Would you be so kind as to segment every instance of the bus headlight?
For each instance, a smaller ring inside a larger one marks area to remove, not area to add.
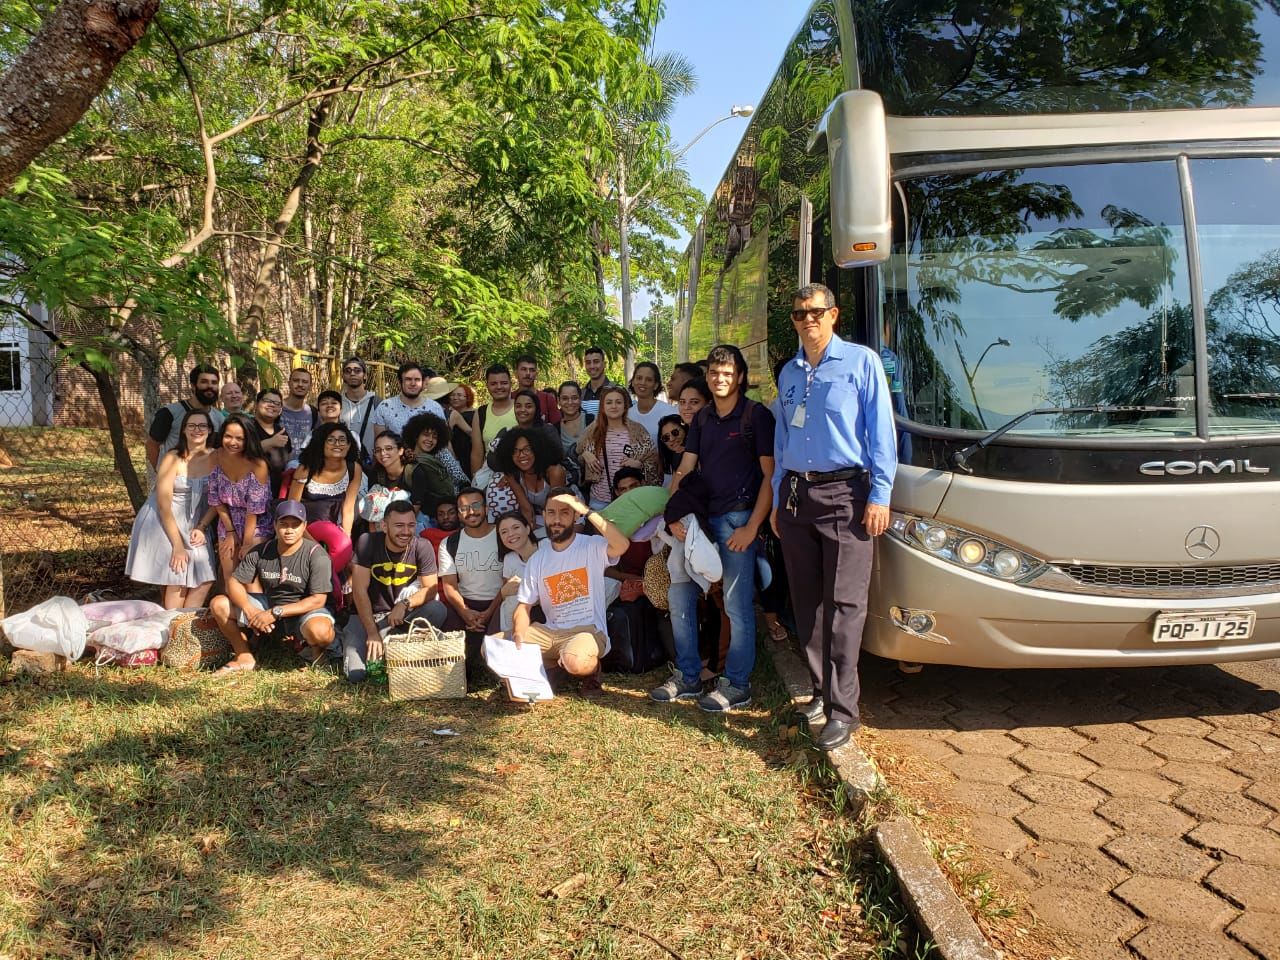
[[[930,526],[922,532],[921,542],[929,550],[935,553],[943,550],[947,545],[949,538],[946,529],[940,526]]]
[[[975,566],[980,563],[986,558],[987,552],[985,545],[977,539],[970,538],[961,542],[956,552],[959,559],[964,563],[970,566]]]
[[[1044,565],[1043,561],[989,537],[943,523],[903,513],[893,512],[888,532],[889,536],[911,547],[970,570],[1007,581],[1021,581],[1037,574]]]
[[[1010,579],[1016,576],[1021,572],[1022,564],[1022,559],[1014,550],[1000,550],[992,560],[992,568],[996,575],[1005,579]]]

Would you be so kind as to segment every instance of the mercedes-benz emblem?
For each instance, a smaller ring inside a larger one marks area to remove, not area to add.
[[[1212,558],[1218,551],[1221,545],[1221,539],[1219,534],[1212,526],[1202,525],[1194,528],[1188,533],[1184,542],[1186,551],[1192,558],[1199,560],[1206,560]]]

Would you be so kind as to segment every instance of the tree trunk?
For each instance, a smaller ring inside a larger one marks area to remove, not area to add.
[[[261,337],[265,322],[266,308],[271,289],[271,284],[279,258],[282,241],[296,216],[305,189],[317,171],[323,157],[324,150],[320,135],[329,117],[334,97],[328,96],[317,102],[308,115],[306,152],[304,162],[293,182],[278,216],[269,233],[260,257],[255,277],[252,296],[245,314],[245,340],[250,343]],[[242,377],[256,379],[256,369],[241,370]]]
[[[61,0],[26,49],[0,79],[0,193],[6,192],[15,179],[44,149],[71,129],[107,84],[117,64],[142,36],[159,6],[159,0]]]
[[[121,415],[117,390],[109,374],[103,371],[92,369],[82,364],[94,379],[106,417],[111,440],[115,464],[135,512],[139,510],[146,499],[147,493],[140,480],[128,448],[127,439]]]
[[[593,221],[590,230],[590,235],[592,243],[592,259],[596,285],[597,307],[598,316],[602,318],[606,316],[606,285],[602,254],[602,241],[599,223]]]
[[[139,365],[143,406],[143,423],[149,424],[160,407],[159,384],[161,373],[161,363],[158,357],[134,344],[134,356]],[[181,361],[177,364],[181,370]]]

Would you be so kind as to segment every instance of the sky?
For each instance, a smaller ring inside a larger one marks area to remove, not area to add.
[[[679,102],[671,122],[673,142],[679,150],[709,123],[728,114],[733,105],[757,104],[777,69],[786,46],[808,10],[811,0],[667,0],[667,12],[657,31],[654,52],[679,51],[692,62],[699,82],[696,91]],[[708,197],[722,176],[746,128],[748,120],[736,118],[722,122],[691,147],[682,160],[694,185]],[[641,290],[633,298],[633,315],[638,321],[649,312],[649,297]],[[678,244],[683,248],[688,239],[682,236]]]

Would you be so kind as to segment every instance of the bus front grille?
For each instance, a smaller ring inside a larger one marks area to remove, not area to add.
[[[1208,590],[1236,590],[1246,588],[1245,592],[1269,592],[1280,590],[1280,563],[1225,566],[1180,566],[1176,567],[1099,565],[1095,564],[1059,564],[1057,568],[1079,584],[1106,593],[1108,588],[1118,588],[1130,596],[1136,591],[1148,592],[1154,596],[1170,596],[1187,591]]]

